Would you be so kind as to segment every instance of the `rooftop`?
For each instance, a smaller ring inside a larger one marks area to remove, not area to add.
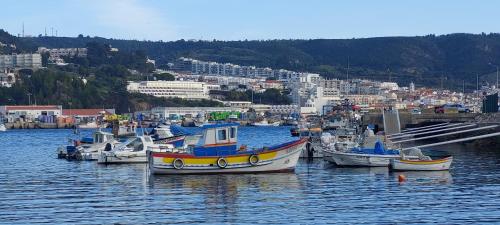
[[[6,108],[6,110],[61,110],[62,108],[62,106],[58,105],[16,105],[12,106],[5,106]]]

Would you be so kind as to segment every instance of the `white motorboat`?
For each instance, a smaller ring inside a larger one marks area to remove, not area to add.
[[[347,151],[337,151],[333,149],[324,149],[325,155],[325,160],[326,160],[340,166],[356,166],[379,167],[386,167],[390,165],[391,159],[400,159],[405,154],[399,150],[385,149],[382,143],[379,141],[375,143],[374,148],[362,148],[358,147],[350,149]],[[410,159],[414,159],[420,157],[412,155],[406,155],[404,156]]]
[[[277,122],[270,123],[266,120],[265,119],[263,120],[262,121],[253,123],[253,126],[279,126],[280,124],[281,123],[277,121]]]
[[[102,151],[98,158],[98,163],[106,164],[125,163],[147,163],[146,151],[150,148],[158,148],[164,145],[155,144],[150,136],[138,136],[129,140],[117,146],[109,151]],[[173,145],[165,145],[164,148],[173,148]]]
[[[4,124],[0,124],[0,132],[3,132],[7,130],[6,126]]]
[[[104,132],[100,130],[97,130],[93,135],[93,143],[85,144],[84,144],[77,146],[77,150],[78,152],[81,156],[80,158],[84,160],[98,160],[98,158],[102,151],[108,150],[108,151],[112,149],[115,145],[119,143],[119,141],[115,139],[112,133]]]

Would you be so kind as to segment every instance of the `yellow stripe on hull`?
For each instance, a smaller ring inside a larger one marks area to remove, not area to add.
[[[438,164],[446,162],[450,160],[451,159],[442,159],[440,160],[423,161],[409,160],[400,160],[401,163],[409,164],[422,165]]]
[[[187,165],[202,165],[217,164],[218,157],[197,157],[195,158],[183,158],[184,163]],[[244,155],[240,156],[232,156],[224,157],[229,165],[234,164],[248,163],[249,157],[251,155]],[[273,151],[273,152],[257,154],[257,157],[258,155],[260,161],[270,160],[276,158],[278,152],[277,151]],[[171,164],[176,158],[163,157],[163,162],[167,164]]]

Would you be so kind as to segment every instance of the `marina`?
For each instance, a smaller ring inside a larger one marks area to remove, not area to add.
[[[500,171],[496,160],[500,155],[495,147],[478,149],[468,144],[452,144],[424,150],[432,157],[436,154],[453,155],[453,162],[449,171],[392,171],[387,167],[338,167],[320,158],[298,160],[294,173],[239,174],[197,175],[154,175],[146,163],[111,165],[98,164],[94,161],[70,161],[57,159],[55,149],[64,144],[67,137],[74,135],[71,130],[45,130],[10,130],[0,133],[2,139],[0,143],[1,159],[4,163],[0,167],[4,173],[0,174],[0,201],[4,203],[0,207],[0,221],[7,224],[26,223],[69,223],[74,224],[101,223],[182,223],[186,221],[205,223],[254,223],[254,215],[261,215],[259,221],[263,223],[289,223],[289,218],[282,215],[293,211],[294,222],[301,224],[314,223],[326,223],[337,220],[349,223],[416,223],[482,223],[498,221]],[[289,127],[250,127],[239,127],[238,141],[250,148],[259,148],[299,140],[290,135]],[[92,136],[92,130],[82,130],[82,136]],[[398,182],[399,175],[407,177],[405,182]],[[189,128],[195,131],[201,128]],[[257,213],[255,207],[261,209]],[[37,143],[34,149],[32,143]]]

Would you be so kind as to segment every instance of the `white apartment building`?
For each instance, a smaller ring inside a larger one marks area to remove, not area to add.
[[[4,55],[0,55],[0,70],[19,68],[23,68],[36,69],[41,67],[42,65],[41,59],[41,55],[37,53],[33,53],[35,54],[20,54]]]
[[[38,53],[43,53],[47,52],[50,54],[49,59],[50,61],[54,61],[61,60],[63,56],[64,57],[70,56],[73,57],[87,57],[87,48],[60,48],[50,49],[43,47],[39,47],[38,49]]]
[[[187,81],[143,81],[141,82],[129,82],[127,89],[130,92],[136,92],[155,96],[160,97],[172,98],[174,97],[186,99],[209,99],[209,90],[205,82]]]
[[[62,114],[62,106],[58,105],[14,105],[12,106],[0,106],[0,115],[6,116],[17,117],[21,117],[30,118],[32,119],[37,118],[41,115],[53,116],[61,116]]]

